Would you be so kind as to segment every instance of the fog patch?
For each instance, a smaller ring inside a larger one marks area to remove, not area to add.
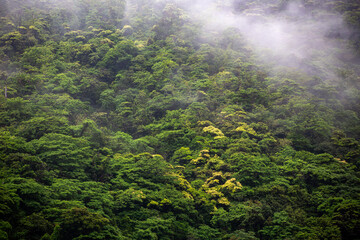
[[[324,10],[327,6],[313,8],[310,6],[305,6],[301,1],[284,1],[284,4],[278,4],[260,3],[250,4],[250,1],[238,1],[230,0],[226,1],[208,0],[195,0],[191,1],[185,0],[170,0],[161,2],[175,4],[186,11],[192,21],[198,24],[205,35],[210,32],[221,32],[229,28],[236,28],[258,56],[261,61],[269,64],[285,66],[299,69],[311,74],[317,75],[323,78],[335,78],[336,73],[336,69],[345,66],[344,59],[352,61],[354,58],[347,44],[346,40],[350,33],[345,24],[341,15],[334,12]],[[158,4],[159,0],[153,3]],[[346,64],[350,64],[347,60]]]

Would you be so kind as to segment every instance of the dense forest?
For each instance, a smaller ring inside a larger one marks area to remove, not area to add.
[[[356,0],[208,0],[0,0],[0,240],[67,240],[114,239],[266,240],[342,240],[360,239],[360,2]]]

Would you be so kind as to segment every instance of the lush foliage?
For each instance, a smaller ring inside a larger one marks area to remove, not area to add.
[[[200,239],[204,240],[229,239],[360,239],[360,148],[359,67],[343,55],[344,66],[329,66],[336,74],[326,75],[314,65],[311,72],[288,67],[276,68],[259,62],[254,52],[245,42],[238,30],[233,28],[205,31],[199,22],[194,22],[183,8],[172,1],[70,0],[57,1],[53,0],[0,0],[0,169],[0,239]],[[349,44],[356,52],[359,48],[359,1],[335,1],[297,1],[319,14],[336,11],[343,15],[352,33]],[[288,1],[234,1],[234,13],[246,11],[247,7],[266,3],[269,9],[280,11]],[[341,35],[332,34],[339,41],[349,41]]]

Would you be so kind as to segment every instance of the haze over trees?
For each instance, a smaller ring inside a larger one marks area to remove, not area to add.
[[[360,118],[360,76],[359,72],[360,36],[360,3],[356,0],[265,0],[230,0],[226,1],[180,0],[0,0],[0,239],[84,240],[89,239],[177,239],[206,240],[226,239],[271,240],[291,239],[338,240],[359,239],[360,233]]]

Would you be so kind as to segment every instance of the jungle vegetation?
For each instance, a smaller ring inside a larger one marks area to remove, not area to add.
[[[341,64],[326,61],[331,58],[324,48],[314,53],[318,58],[295,66],[285,64],[275,55],[263,58],[235,26],[204,29],[204,24],[186,7],[197,1],[137,0],[0,0],[0,239],[49,240],[131,239],[250,240],[279,240],[286,239],[341,240],[360,239],[360,76],[359,72],[360,36],[360,3],[356,0],[296,1],[314,22],[332,14],[343,17],[344,25],[335,27],[325,36],[345,48],[332,48],[332,53]],[[264,21],[275,16],[299,22],[285,10],[292,0],[240,1],[218,1],[216,9],[230,9],[233,15],[251,15],[254,21]]]

